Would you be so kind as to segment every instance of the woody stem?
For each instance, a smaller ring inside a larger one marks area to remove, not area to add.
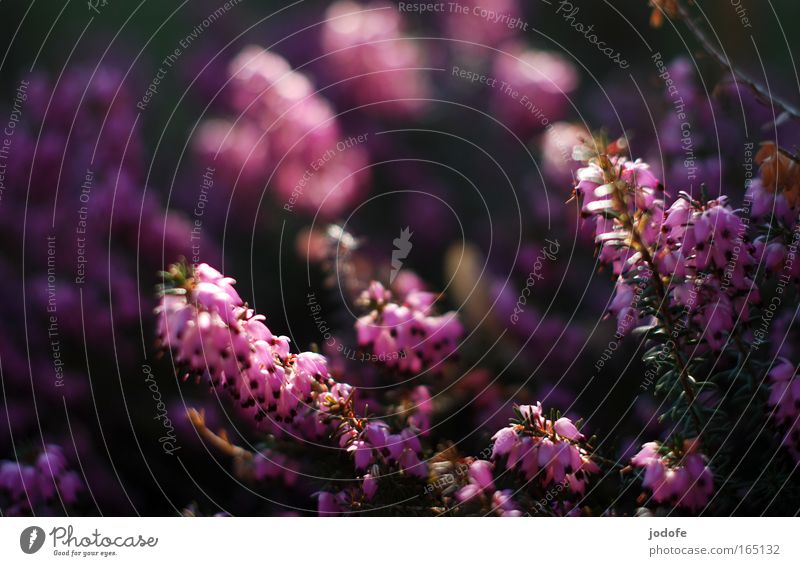
[[[632,216],[628,212],[627,194],[626,187],[617,186],[618,177],[606,155],[601,157],[600,161],[606,177],[606,182],[613,182],[615,186],[613,196],[624,228],[630,235],[632,249],[639,252],[653,275],[654,285],[658,302],[658,310],[669,336],[675,336],[675,324],[669,308],[667,292],[649,248],[644,242]],[[677,340],[672,340],[672,353],[679,371],[679,379],[687,399],[688,406],[698,434],[703,430],[702,419],[695,403],[696,395],[694,388],[689,380],[688,368],[680,352]]]

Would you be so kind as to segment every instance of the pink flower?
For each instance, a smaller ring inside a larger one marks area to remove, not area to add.
[[[20,465],[16,462],[8,461],[0,462],[0,488],[8,492],[13,498],[17,498],[24,494],[25,490],[23,483],[23,474]]]
[[[348,451],[351,451],[355,453],[355,461],[356,469],[361,470],[365,469],[373,462],[372,453],[372,449],[365,441],[356,441],[349,446]]]
[[[506,517],[518,517],[522,516],[522,512],[512,498],[512,490],[507,489],[500,491],[495,491],[492,496],[492,505],[498,515]]]
[[[4,460],[0,462],[0,499],[4,500],[3,512],[8,515],[52,514],[48,507],[54,500],[59,500],[68,506],[78,502],[78,494],[85,489],[83,482],[77,473],[69,469],[66,457],[62,448],[54,444],[48,444],[35,458],[34,463],[30,464]]]
[[[176,362],[189,373],[206,377],[212,386],[226,392],[239,403],[244,412],[259,422],[269,416],[271,423],[285,423],[282,433],[292,428],[296,434],[301,430],[314,431],[316,427],[305,423],[318,421],[318,412],[325,412],[329,407],[316,404],[319,399],[330,403],[343,403],[344,399],[338,396],[344,386],[335,383],[329,375],[325,358],[318,354],[309,352],[290,355],[288,338],[274,335],[264,323],[264,318],[244,306],[233,286],[236,281],[201,263],[189,276],[181,294],[165,293],[156,312],[158,316],[158,336],[162,347],[172,351]]]
[[[576,68],[570,61],[558,53],[533,50],[526,47],[521,42],[504,46],[502,53],[497,53],[493,66],[493,76],[519,93],[516,99],[511,98],[506,89],[496,88],[491,91],[493,113],[506,125],[518,134],[527,136],[544,129],[549,124],[565,118],[570,106],[570,96],[578,86],[579,78]]]
[[[347,0],[335,2],[327,9],[321,31],[321,38],[327,69],[336,81],[346,81],[347,87],[343,94],[355,105],[364,106],[366,111],[379,115],[402,118],[418,116],[426,106],[426,100],[430,95],[430,84],[422,68],[426,67],[425,54],[418,42],[405,36],[402,15],[392,4],[379,1],[361,4]]]
[[[518,406],[517,411],[525,421],[500,430],[492,437],[495,442],[491,459],[506,458],[508,468],[516,468],[529,480],[536,478],[542,486],[566,481],[574,493],[584,493],[587,474],[596,473],[599,469],[579,443],[583,437],[571,420],[563,416],[554,422],[543,416],[541,404],[536,405]]]
[[[337,494],[323,491],[317,494],[318,504],[318,514],[321,516],[333,516],[341,514],[343,510],[338,501],[337,500]]]
[[[371,474],[365,474],[363,477],[362,489],[367,500],[373,500],[378,490],[378,483],[376,478]]]
[[[257,453],[253,459],[253,478],[260,481],[267,480],[279,480],[288,486],[292,486],[296,482],[298,475],[296,471],[297,467],[296,463],[292,462],[283,454],[270,450],[262,450]]]
[[[800,462],[800,376],[796,372],[796,367],[787,360],[781,357],[769,372],[770,387],[769,404],[773,408],[772,417],[775,423],[781,427],[784,432],[782,441],[796,461]]]
[[[471,60],[491,55],[494,51],[483,46],[498,47],[507,40],[515,37],[525,22],[521,18],[521,11],[518,0],[462,0],[458,3],[461,9],[453,10],[446,9],[442,14],[444,30],[448,37],[455,38],[463,41],[454,42],[453,48],[461,50]],[[476,15],[475,9],[489,11],[493,13],[507,17],[507,21],[518,22],[516,30],[514,25],[502,25]]]
[[[643,467],[651,460],[659,458],[659,452],[660,444],[657,442],[650,442],[643,445],[641,449],[631,460],[632,464],[636,466]]]
[[[497,432],[492,438],[494,442],[492,456],[493,459],[503,456],[507,456],[516,445],[518,441],[517,434],[515,427],[506,427]]]
[[[399,462],[400,466],[407,474],[424,479],[428,475],[427,464],[419,459],[417,452],[407,446],[400,455]]]
[[[473,483],[469,483],[463,487],[457,492],[455,496],[459,502],[465,502],[470,500],[482,494],[481,488],[477,485]]]
[[[645,244],[653,245],[661,239],[664,219],[663,186],[650,170],[647,164],[639,160],[631,161],[623,157],[611,156],[608,160],[612,169],[618,172],[616,178],[606,180],[606,175],[596,158],[589,160],[584,167],[577,170],[577,183],[574,190],[582,205],[582,216],[594,219],[595,227],[595,240],[600,249],[599,261],[612,266],[616,276],[625,273],[640,265],[640,257],[623,243],[630,237],[629,228],[622,226],[616,217],[610,219],[609,214],[618,215],[624,213],[632,217]],[[587,146],[576,146],[572,157],[581,158]],[[622,205],[617,196],[621,193],[633,195]]]
[[[573,422],[564,416],[556,421],[553,425],[554,430],[561,436],[574,441],[582,440],[583,436],[578,431]]]
[[[84,484],[77,472],[70,471],[63,474],[58,480],[58,490],[63,501],[67,504],[72,505],[78,502],[78,493],[84,490]]]
[[[265,182],[269,181],[286,209],[332,217],[341,213],[363,194],[369,179],[366,154],[362,144],[343,144],[344,136],[332,105],[320,94],[306,75],[293,69],[280,55],[249,45],[229,65],[229,93],[231,104],[237,112],[236,120],[209,120],[200,127],[194,142],[195,150],[205,162],[213,161],[218,182],[233,195],[232,202],[245,209],[256,206],[262,195]]]
[[[494,489],[492,473],[492,466],[490,462],[483,460],[477,460],[469,467],[469,477],[470,481],[478,486],[481,490],[486,491]]]
[[[493,467],[492,463],[485,460],[474,460],[469,463],[468,474],[468,482],[455,493],[455,499],[462,504],[472,506],[480,505],[483,509],[482,514],[491,514],[512,517],[521,516],[521,512],[511,497],[512,491],[508,490],[499,491],[495,490],[492,472]]]
[[[361,302],[371,307],[371,312],[355,321],[359,346],[369,349],[379,363],[402,372],[416,374],[438,366],[454,354],[463,330],[455,312],[450,312],[440,316],[434,316],[430,314],[435,294],[416,291],[408,293],[403,304],[391,302],[392,294],[377,282],[372,282],[367,290],[362,293]],[[429,410],[429,406],[423,398],[419,398],[425,412]],[[426,424],[422,418],[420,425]],[[422,431],[427,426],[419,426]]]
[[[652,492],[652,500],[657,503],[666,503],[673,506],[685,508],[695,512],[703,508],[708,502],[713,492],[713,474],[707,465],[705,457],[697,451],[698,441],[686,441],[682,453],[663,452],[660,444],[656,442],[647,443],[631,460],[632,466],[644,469],[643,487]]]
[[[431,419],[434,409],[434,404],[428,387],[424,386],[418,386],[411,391],[410,400],[413,406],[412,413],[408,418],[408,424],[419,430],[421,435],[427,435],[430,429]]]

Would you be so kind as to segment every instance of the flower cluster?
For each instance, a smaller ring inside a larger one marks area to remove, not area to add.
[[[640,160],[632,161],[620,156],[596,152],[594,146],[601,142],[590,140],[584,145],[575,146],[572,157],[577,161],[584,161],[587,165],[577,170],[577,183],[573,192],[581,199],[583,216],[594,219],[595,236],[600,252],[600,261],[612,267],[615,275],[620,275],[632,269],[632,263],[639,258],[631,253],[631,248],[652,246],[658,241],[664,212],[663,186],[650,169],[649,165]]]
[[[800,111],[771,93],[786,91],[788,72],[764,85],[725,63],[721,75],[684,57],[668,61],[659,52],[624,63],[606,56],[580,15],[516,0],[461,0],[457,3],[334,0],[292,3],[251,27],[259,9],[210,12],[205,2],[186,3],[204,39],[187,48],[195,34],[164,37],[175,52],[146,54],[115,70],[131,54],[123,32],[109,49],[79,49],[56,77],[41,70],[62,60],[45,48],[30,69],[18,56],[8,60],[25,71],[11,82],[0,162],[0,363],[4,403],[0,447],[0,514],[94,513],[112,515],[169,513],[179,499],[189,514],[299,514],[316,504],[320,514],[476,515],[791,514],[798,508],[800,373],[787,361],[800,359],[800,260]],[[665,17],[682,18],[697,45],[724,64],[692,2],[651,0]],[[537,404],[520,406],[509,424],[505,406],[534,400],[580,413],[592,410],[591,429],[610,431],[602,443],[587,439],[581,424]],[[416,269],[447,289],[452,311],[403,263],[413,228]],[[249,273],[262,310],[249,306],[242,288],[215,268],[224,252],[225,268]],[[172,370],[210,390],[190,402],[168,377]],[[166,272],[157,304],[149,303],[153,273],[179,257],[185,263]],[[168,464],[178,442],[193,480],[189,485]],[[562,47],[578,36],[591,40],[581,65]],[[603,26],[624,15],[637,27],[638,11],[595,11]],[[531,23],[563,19],[552,38],[531,32]],[[626,136],[612,143],[587,129],[591,122]],[[573,205],[565,206],[549,185],[575,189]],[[585,282],[585,275],[598,265],[612,280]],[[176,143],[189,135],[192,159],[185,161]],[[576,239],[579,244],[560,262],[560,242]],[[231,473],[221,479],[216,455],[227,459]],[[25,26],[50,26],[50,18],[27,18]],[[193,485],[203,494],[202,507],[190,504]],[[389,236],[404,227],[390,254]],[[765,426],[742,426],[742,414]],[[753,131],[772,140],[757,146]],[[131,400],[147,410],[125,411]],[[148,342],[156,327],[157,353]],[[277,333],[276,312],[287,321]],[[227,509],[203,508],[224,501]]]
[[[0,293],[13,299],[0,306],[0,353],[5,411],[0,432],[0,457],[16,458],[20,445],[40,440],[42,433],[65,447],[71,443],[67,430],[76,438],[76,456],[82,463],[82,481],[92,486],[92,498],[81,511],[108,514],[136,513],[115,474],[99,434],[113,434],[113,415],[121,415],[121,399],[90,382],[89,372],[108,375],[143,364],[141,344],[125,337],[152,323],[150,274],[163,267],[163,258],[190,254],[192,229],[185,216],[165,208],[151,176],[146,184],[145,148],[141,116],[135,104],[141,85],[131,83],[133,75],[110,64],[112,57],[88,64],[68,65],[53,76],[39,68],[20,77],[10,125],[0,153]],[[9,512],[64,513],[58,497],[44,502],[52,490],[32,488],[33,467],[21,465],[25,475],[23,488],[12,479],[19,475],[10,467]],[[56,474],[54,478],[36,472],[44,483],[63,482],[63,503],[72,502],[78,478]],[[94,403],[108,408],[101,427],[93,426],[88,418]],[[216,246],[199,233],[194,238],[210,259]],[[111,450],[129,450],[130,444],[119,445]],[[140,415],[136,425],[153,421]],[[6,511],[5,495],[0,495],[0,506]],[[23,318],[27,332],[18,332]]]
[[[517,30],[525,27],[525,22],[521,18],[521,10],[518,0],[461,0],[459,10],[446,10],[442,15],[443,32],[449,37],[461,40],[452,47],[471,57],[485,56],[487,50],[482,46],[487,45],[494,47],[500,46],[517,35]],[[490,14],[503,15],[508,23],[502,24],[492,21],[487,17],[481,17]]]
[[[205,263],[192,268],[177,264],[166,274],[160,303],[156,310],[158,317],[158,339],[162,348],[170,350],[177,366],[190,374],[207,379],[212,387],[225,392],[240,405],[245,414],[259,421],[268,421],[268,428],[281,432],[285,436],[303,439],[334,438],[339,449],[352,456],[360,487],[346,487],[332,499],[321,493],[318,498],[321,513],[338,501],[348,500],[351,505],[371,500],[377,492],[377,477],[384,472],[402,473],[404,477],[421,479],[427,477],[427,464],[421,459],[422,449],[419,436],[428,430],[433,406],[430,392],[422,385],[411,391],[409,401],[413,406],[403,412],[406,423],[396,434],[383,420],[362,418],[357,413],[354,398],[355,389],[348,384],[338,382],[329,374],[326,357],[313,352],[291,353],[289,338],[272,334],[264,322],[265,318],[247,307],[234,287],[235,281]],[[251,475],[257,479],[281,477],[290,486],[294,481],[294,471],[286,467],[287,459],[271,451],[254,457],[251,463]]]
[[[367,290],[362,293],[360,302],[370,309],[370,313],[358,319],[356,325],[359,346],[366,348],[382,363],[403,373],[416,374],[428,370],[440,370],[440,364],[455,354],[463,329],[454,311],[436,317],[430,314],[436,297],[433,293],[413,290],[406,294],[401,305],[392,301],[392,293],[378,282],[372,282]]]
[[[403,471],[410,475],[422,478],[427,477],[427,465],[419,459],[419,455],[422,450],[418,433],[411,427],[405,428],[398,434],[390,434],[388,426],[379,420],[368,424],[360,438],[350,445],[349,449],[355,452],[356,469],[365,469],[372,463],[382,458],[388,464],[397,463]]]
[[[518,506],[512,499],[513,490],[509,489],[499,490],[495,488],[492,471],[493,467],[491,462],[484,460],[474,460],[469,465],[467,473],[469,482],[455,494],[455,498],[461,503],[467,505],[479,504],[483,508],[489,507],[489,513],[506,517],[517,517],[523,515]]]
[[[53,514],[54,506],[74,505],[78,500],[78,493],[84,489],[83,483],[78,474],[69,469],[66,457],[61,447],[50,443],[37,455],[34,462],[29,464],[6,460],[0,461],[0,511],[4,515]]]
[[[368,419],[358,418],[353,407],[352,397],[353,389],[348,385],[336,384],[329,392],[324,394],[320,400],[321,409],[326,412],[335,430],[335,435],[338,439],[338,446],[352,456],[356,472],[361,483],[360,489],[348,489],[344,491],[352,496],[357,493],[362,500],[372,500],[378,489],[378,477],[385,473],[401,473],[405,477],[421,479],[427,478],[428,464],[421,459],[422,447],[420,440],[420,430],[414,426],[413,411],[406,419],[406,426],[395,434],[385,421],[376,418]]]
[[[772,417],[778,425],[785,429],[782,442],[796,460],[800,462],[800,376],[793,365],[785,359],[781,359],[769,372],[770,384],[769,404],[773,409]]]
[[[333,516],[342,514],[349,505],[348,493],[344,490],[337,493],[326,491],[322,491],[317,494],[318,504],[317,509],[319,516]]]
[[[285,423],[286,428],[299,429],[313,438],[319,434],[321,423],[316,406],[317,396],[328,392],[335,383],[328,372],[326,358],[310,351],[291,355],[289,340],[286,336],[275,336],[264,323],[264,317],[256,314],[244,304],[233,286],[235,282],[206,264],[200,264],[191,272],[184,266],[174,266],[166,276],[166,287],[156,312],[158,316],[158,338],[162,347],[172,351],[176,363],[189,373],[206,378],[213,387],[227,392],[246,412],[259,421],[266,419],[276,423]]]
[[[398,472],[404,477],[418,480],[427,478],[428,472],[427,462],[421,460],[422,448],[418,432],[411,426],[404,428],[400,433],[392,434],[388,425],[383,421],[375,419],[368,422],[340,412],[340,417],[334,420],[339,438],[339,446],[352,455],[357,474],[357,484],[349,486],[336,492],[322,491],[317,494],[319,515],[334,515],[358,509],[375,498],[379,489],[379,481],[382,476],[389,476],[390,481],[397,481]]]
[[[494,60],[493,76],[497,77],[499,84],[510,85],[505,88],[497,88],[492,91],[493,115],[518,135],[528,136],[544,129],[550,124],[564,118],[568,111],[570,95],[578,86],[579,80],[577,71],[569,60],[557,53],[529,49],[520,44],[504,46],[503,53]],[[518,93],[515,98],[511,98],[508,89],[512,89]]]
[[[600,261],[611,266],[618,277],[615,297],[608,312],[618,316],[620,328],[632,329],[631,318],[638,320],[644,305],[634,308],[636,289],[652,284],[662,295],[661,309],[674,307],[689,316],[699,329],[704,329],[700,338],[713,350],[722,350],[737,320],[749,318],[749,305],[758,303],[760,297],[753,280],[756,264],[756,246],[749,236],[745,220],[730,207],[725,196],[701,201],[684,192],[665,210],[663,187],[646,163],[592,150],[593,141],[575,149],[576,156],[586,159],[587,166],[578,170],[575,192],[582,202],[583,214],[594,218]]]
[[[543,415],[541,403],[534,405],[519,406],[516,410],[519,418],[516,423],[502,429],[493,436],[494,444],[492,454],[493,461],[505,457],[507,468],[517,469],[528,481],[535,480],[542,486],[565,482],[573,493],[582,494],[586,486],[588,474],[597,473],[600,469],[590,458],[588,452],[582,445],[584,438],[574,423],[566,417],[547,418]]]
[[[755,246],[748,236],[746,223],[728,204],[727,198],[723,196],[705,203],[698,202],[683,194],[667,211],[662,229],[667,240],[657,251],[655,256],[659,274],[673,273],[670,297],[674,304],[686,309],[698,327],[706,329],[701,338],[714,350],[720,350],[724,345],[737,320],[748,320],[750,306],[760,302],[760,296],[753,280],[756,265]]]
[[[704,457],[698,450],[698,442],[693,440],[684,442],[680,449],[671,449],[657,442],[650,442],[643,445],[641,450],[630,460],[633,466],[644,470],[643,487],[649,490],[655,503],[666,504],[687,509],[695,512],[703,508],[708,502],[713,492],[713,475]]]
[[[284,484],[288,486],[293,486],[296,482],[298,477],[297,468],[297,463],[292,461],[285,455],[277,451],[263,449],[257,452],[252,463],[252,475],[254,479],[258,481],[273,480],[279,480]]]
[[[404,36],[404,24],[401,13],[389,3],[378,1],[362,5],[350,0],[336,2],[328,8],[322,30],[322,43],[327,66],[336,81],[343,81],[347,86],[348,101],[356,105],[365,105],[373,114],[403,118],[417,116],[422,112],[430,95],[430,87],[425,72],[426,63],[423,50],[417,42]]]
[[[58,81],[38,72],[28,86],[25,117],[10,139],[8,167],[3,167],[4,182],[28,189],[5,192],[0,210],[0,234],[10,259],[22,249],[33,249],[26,273],[18,279],[26,286],[32,312],[47,313],[47,279],[59,289],[59,311],[64,337],[93,344],[105,343],[113,327],[140,323],[142,295],[137,285],[137,269],[156,270],[162,266],[161,250],[171,258],[189,252],[191,225],[179,214],[167,212],[153,192],[144,190],[143,148],[133,100],[122,72],[103,66],[96,68],[69,68]],[[76,241],[74,254],[48,254],[46,248],[32,243],[46,240]],[[13,276],[4,281],[3,294],[20,294]],[[98,313],[91,324],[80,327],[81,311]],[[54,222],[54,218],[71,220],[67,222]]]
[[[252,46],[244,49],[229,65],[231,107],[238,115],[235,120],[213,119],[202,124],[194,141],[195,152],[203,162],[213,163],[218,170],[215,175],[230,190],[231,200],[245,211],[257,205],[266,186],[272,186],[288,211],[320,212],[327,216],[337,215],[359,197],[368,181],[367,158],[360,144],[347,142],[332,106],[315,88],[310,79],[303,73],[293,70],[287,61],[278,54]]]
[[[750,216],[753,222],[762,225],[774,225],[778,227],[789,228],[793,227],[800,213],[800,203],[794,205],[790,204],[786,196],[782,192],[771,190],[761,178],[756,178],[751,181],[744,199],[750,204]]]

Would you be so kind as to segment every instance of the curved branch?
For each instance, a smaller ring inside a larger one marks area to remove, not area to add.
[[[800,120],[800,110],[792,104],[769,92],[768,88],[753,79],[743,71],[735,67],[724,53],[714,45],[700,25],[694,20],[682,2],[675,0],[669,4],[671,9],[665,12],[670,15],[676,15],[682,19],[694,37],[700,44],[704,51],[717,61],[724,69],[729,70],[736,80],[744,84],[751,89],[759,100],[765,104],[771,104],[780,111],[780,115],[775,119],[774,124],[778,125],[788,119]],[[657,6],[659,10],[664,9]]]

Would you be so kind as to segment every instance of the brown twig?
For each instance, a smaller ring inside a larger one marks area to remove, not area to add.
[[[736,80],[743,83],[754,92],[759,100],[766,105],[771,105],[780,110],[780,114],[773,123],[778,125],[788,118],[795,119],[800,119],[800,110],[790,103],[773,94],[763,85],[754,80],[743,71],[735,67],[724,53],[713,44],[701,27],[692,17],[681,1],[675,0],[671,4],[673,11],[669,15],[677,14],[684,22],[695,38],[709,55],[716,60],[719,65],[730,71]]]
[[[643,240],[634,218],[628,211],[628,202],[627,183],[621,186],[619,177],[610,159],[604,153],[599,156],[599,163],[604,174],[604,181],[614,185],[612,196],[618,215],[618,220],[625,232],[630,235],[630,246],[635,252],[639,253],[651,271],[658,302],[658,309],[668,332],[672,337],[675,332],[675,323],[669,309],[668,294],[649,248]],[[696,394],[689,375],[688,366],[680,352],[677,340],[672,340],[673,347],[672,351],[679,373],[678,377],[687,398],[687,403],[699,435],[703,429],[701,416],[696,405]]]
[[[656,265],[649,250],[642,241],[638,231],[634,230],[635,236],[639,244],[643,259],[653,274],[660,311],[666,327],[671,337],[674,330],[674,322],[669,308],[667,292],[662,281]],[[689,380],[688,364],[685,363],[679,349],[678,340],[672,340],[673,346],[673,353],[679,372],[679,379],[687,398],[688,405],[697,429],[697,434],[700,435],[703,429],[702,419],[696,406],[696,395],[694,388]]]
[[[191,423],[200,435],[212,445],[223,453],[237,460],[251,460],[253,457],[253,453],[230,442],[224,429],[218,434],[211,431],[205,424],[205,416],[204,412],[199,412],[193,408],[187,408],[187,416]]]

